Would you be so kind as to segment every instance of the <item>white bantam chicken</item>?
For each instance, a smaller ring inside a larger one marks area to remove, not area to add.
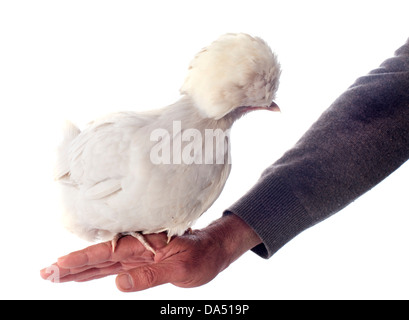
[[[224,35],[197,54],[190,64],[186,79],[181,89],[181,98],[176,103],[155,111],[143,112],[123,112],[111,114],[91,123],[82,131],[67,121],[64,138],[58,150],[55,178],[61,183],[64,224],[70,231],[87,240],[112,240],[113,251],[121,235],[133,235],[149,250],[156,253],[142,235],[166,231],[169,239],[174,235],[182,235],[213,203],[219,196],[227,180],[231,167],[229,151],[229,130],[234,122],[248,111],[262,109],[275,111],[280,110],[273,101],[279,84],[280,66],[275,55],[262,39],[241,33]]]

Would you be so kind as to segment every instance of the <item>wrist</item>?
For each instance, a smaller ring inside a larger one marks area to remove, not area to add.
[[[234,214],[228,214],[215,221],[204,229],[213,240],[216,245],[220,247],[220,251],[223,258],[223,263],[222,270],[228,267],[233,262],[246,252],[262,242],[256,232],[239,217]]]

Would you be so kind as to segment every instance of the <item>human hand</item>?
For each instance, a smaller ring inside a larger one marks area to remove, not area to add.
[[[216,221],[203,230],[196,230],[190,233],[174,238],[167,244],[167,238],[166,233],[145,235],[146,239],[156,251],[156,255],[145,249],[137,239],[129,236],[120,239],[116,250],[112,253],[111,242],[106,242],[94,245],[79,251],[74,252],[58,259],[53,268],[46,268],[41,271],[41,276],[45,279],[51,278],[49,272],[57,266],[59,270],[59,278],[54,282],[81,281],[88,281],[116,274],[116,284],[119,290],[126,292],[139,291],[166,283],[171,283],[180,287],[194,287],[202,285],[210,281],[242,254],[261,242],[257,235],[239,218],[234,215],[228,215]]]

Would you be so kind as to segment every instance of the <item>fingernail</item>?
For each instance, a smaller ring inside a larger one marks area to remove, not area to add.
[[[132,289],[133,285],[133,282],[131,277],[127,274],[122,274],[117,277],[117,286],[122,290],[128,290]]]
[[[52,282],[56,283],[60,282],[60,276],[61,278],[60,271],[60,270],[58,266],[55,264],[41,270],[40,273],[41,277],[46,280],[50,280]]]

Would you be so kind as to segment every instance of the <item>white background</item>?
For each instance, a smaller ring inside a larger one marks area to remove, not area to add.
[[[1,223],[0,298],[103,299],[374,299],[409,299],[409,203],[409,164],[405,165],[389,178],[341,212],[296,237],[269,260],[263,260],[251,252],[247,253],[209,284],[192,290],[166,285],[138,293],[124,294],[116,289],[113,277],[86,283],[53,284],[40,279],[39,270],[55,261],[60,256],[88,245],[63,229],[59,221],[60,208],[52,175],[55,148],[59,140],[63,121],[68,118],[82,127],[90,120],[110,112],[126,110],[144,110],[161,107],[176,101],[189,62],[196,52],[225,32],[244,32],[263,37],[278,54],[283,70],[277,101],[283,113],[254,112],[237,122],[232,131],[233,171],[220,198],[195,226],[202,227],[215,219],[254,184],[263,170],[290,148],[324,110],[358,77],[375,68],[405,42],[409,34],[408,1],[272,1],[211,0],[201,1],[0,1],[0,69]]]

